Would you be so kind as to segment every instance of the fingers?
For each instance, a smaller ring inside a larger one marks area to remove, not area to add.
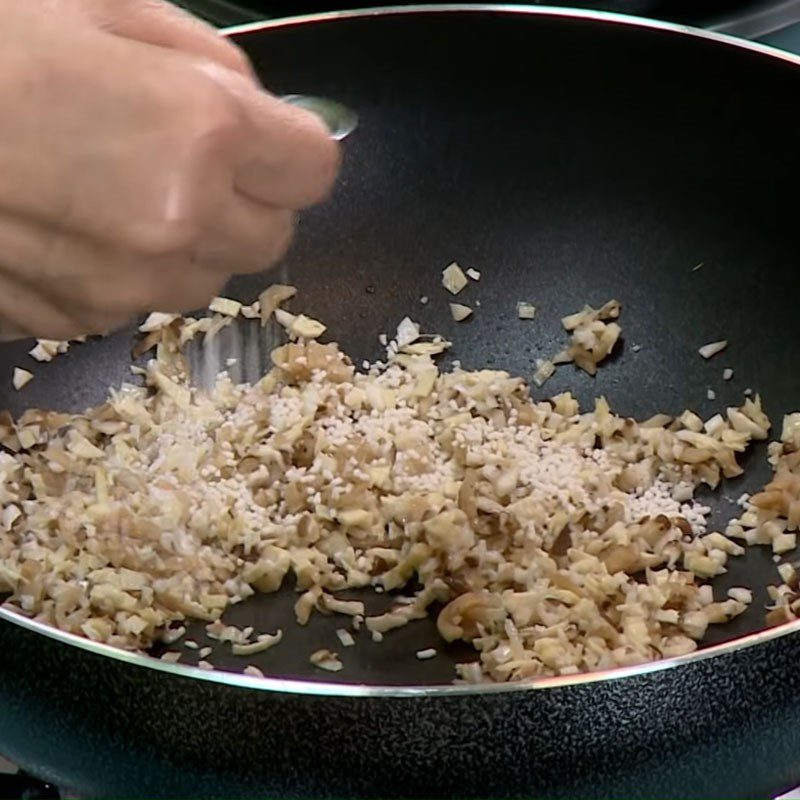
[[[253,128],[252,138],[240,153],[234,180],[238,190],[258,202],[299,210],[322,201],[331,192],[340,164],[340,150],[338,144],[332,140],[323,122],[312,113],[280,101],[272,96],[262,93],[245,106]]]
[[[229,41],[219,36],[215,29],[181,9],[160,0],[102,0],[99,5],[97,22],[105,29],[117,35],[157,46],[178,50],[209,59],[255,81],[255,74],[247,57],[242,50]]]
[[[149,256],[64,232],[56,234],[36,221],[0,215],[0,271],[17,282],[18,288],[10,308],[26,319],[38,320],[45,313],[60,330],[71,326],[81,334],[112,327],[139,313],[153,310],[183,312],[206,307],[210,299],[221,290],[231,274],[261,271],[283,255],[291,238],[294,220],[291,212],[262,206],[231,192],[227,202],[221,205],[211,227],[192,249],[164,256]],[[45,311],[35,313],[36,298]],[[68,326],[63,317],[72,321]]]
[[[81,320],[64,311],[61,307],[41,296],[37,291],[22,283],[14,277],[0,271],[0,335],[5,340],[30,336],[63,340],[91,332],[87,328],[88,320]]]
[[[276,206],[298,209],[317,203],[329,194],[339,167],[339,148],[331,139],[325,125],[313,114],[282,102],[259,88],[249,61],[243,52],[229,41],[221,38],[213,29],[185,12],[158,0],[103,0],[107,10],[104,28],[117,35],[207,58],[216,65],[224,67],[223,71],[209,69],[207,73],[239,98],[252,129],[237,165],[235,183],[240,191],[260,202]],[[237,77],[245,76],[248,80],[236,82]],[[232,70],[236,76],[225,75],[226,70]]]
[[[208,76],[238,101],[245,123],[237,148],[234,178],[235,188],[255,201],[273,206],[298,210],[319,202],[327,196],[332,188],[340,165],[340,147],[331,137],[323,121],[313,113],[284,102],[227,70],[205,65],[203,69]]]
[[[152,310],[181,312],[206,306],[232,273],[262,271],[284,254],[291,240],[295,211],[322,199],[331,189],[339,163],[339,151],[320,119],[261,90],[250,77],[240,54],[208,29],[164,4],[135,0],[51,0],[55,7],[69,10],[71,25],[58,25],[39,9],[13,36],[29,38],[28,46],[14,50],[0,82],[0,102],[15,109],[0,131],[0,337],[23,333],[61,339],[114,327],[138,313]],[[0,28],[0,52],[6,35]]]
[[[197,262],[212,270],[241,274],[259,272],[271,266],[284,256],[290,245],[295,227],[295,215],[292,211],[274,208],[255,202],[235,191],[218,213],[207,244],[196,252]]]

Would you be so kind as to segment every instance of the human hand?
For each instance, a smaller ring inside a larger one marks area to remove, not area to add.
[[[295,212],[326,197],[338,169],[338,148],[316,116],[280,101],[260,88],[243,53],[203,24],[167,4],[150,0],[6,0],[0,39],[0,203],[0,338],[30,335],[56,339],[109,330],[145,310],[181,311],[205,305],[231,274],[261,270],[281,256],[290,240]]]

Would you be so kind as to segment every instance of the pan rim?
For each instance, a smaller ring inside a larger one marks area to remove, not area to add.
[[[472,3],[423,3],[401,6],[392,5],[314,13],[240,24],[221,28],[218,32],[221,36],[229,37],[262,31],[329,21],[363,18],[438,13],[487,13],[515,15],[545,16],[604,22],[664,32],[726,45],[736,49],[757,53],[779,60],[800,66],[800,55],[773,46],[708,29],[616,12],[578,8],[517,3],[490,4],[477,2]]]
[[[206,681],[230,687],[284,694],[337,697],[382,698],[427,698],[516,693],[581,686],[605,681],[629,679],[699,663],[708,659],[729,655],[800,632],[800,619],[772,628],[763,629],[725,642],[700,649],[690,654],[640,665],[580,674],[550,677],[527,683],[393,686],[382,684],[349,684],[266,676],[262,678],[221,670],[204,670],[191,665],[166,662],[145,654],[123,650],[70,633],[29,618],[7,606],[0,604],[0,620],[67,645],[138,667],[160,671],[181,678]],[[381,16],[436,13],[481,13],[533,15],[595,21],[665,32],[724,45],[800,66],[800,55],[714,31],[704,30],[689,26],[617,13],[585,9],[507,4],[494,6],[481,3],[448,3],[405,6],[389,6],[303,15],[227,27],[218,32],[226,37],[320,22]]]
[[[800,632],[800,619],[762,630],[715,645],[708,646],[689,654],[633,666],[569,675],[546,677],[535,681],[491,684],[404,685],[335,683],[310,679],[283,678],[267,675],[262,678],[223,670],[210,670],[191,665],[167,662],[143,653],[124,650],[70,633],[29,618],[7,606],[0,604],[0,620],[72,647],[76,647],[102,657],[109,658],[134,666],[164,672],[178,677],[203,680],[236,688],[254,689],[271,693],[331,697],[390,698],[446,697],[491,694],[501,694],[566,688],[602,682],[629,679],[699,663],[708,659],[729,655]]]

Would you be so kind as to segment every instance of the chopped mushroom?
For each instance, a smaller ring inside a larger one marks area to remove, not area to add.
[[[235,318],[239,315],[242,308],[242,303],[232,299],[223,297],[214,297],[211,301],[208,307],[212,311],[226,316]]]
[[[613,298],[598,309],[587,306],[581,311],[563,318],[562,325],[571,334],[568,348],[552,358],[554,364],[573,362],[590,375],[596,375],[597,365],[609,355],[615,346],[621,333],[621,327],[614,321],[620,316],[621,304]]]
[[[12,383],[14,388],[18,391],[28,384],[34,377],[30,371],[19,367],[15,367],[13,372]]]
[[[326,326],[318,321],[302,314],[298,315],[294,315],[278,307],[274,312],[275,317],[279,324],[285,328],[289,333],[300,338],[309,339],[315,339],[322,335],[326,330]]]
[[[281,304],[287,301],[296,295],[297,289],[293,286],[281,284],[273,284],[263,291],[259,296],[258,301],[262,326],[266,324]]]
[[[779,561],[800,530],[800,413],[785,416],[781,440],[768,446],[775,474],[762,491],[742,500],[742,514],[721,532],[707,530],[709,509],[694,497],[696,490],[742,473],[737,459],[752,442],[767,438],[770,424],[757,396],[706,421],[691,412],[637,421],[616,415],[602,397],[586,410],[568,393],[537,402],[522,379],[497,370],[440,370],[432,359],[450,343],[421,333],[418,324],[404,318],[383,362],[358,371],[336,345],[293,340],[272,352],[273,369],[255,385],[237,384],[224,374],[207,393],[193,390],[179,346],[196,334],[219,329],[233,319],[219,313],[202,320],[175,320],[143,336],[157,356],[141,371],[146,385],[113,389],[104,404],[78,415],[30,410],[18,419],[0,414],[0,588],[9,606],[46,624],[110,645],[140,652],[180,634],[185,619],[204,620],[208,635],[244,656],[273,646],[278,636],[222,623],[223,612],[258,591],[276,592],[288,576],[300,587],[295,611],[302,625],[314,614],[349,613],[354,631],[365,625],[375,642],[439,609],[437,625],[444,639],[469,641],[480,661],[456,668],[464,681],[515,681],[613,668],[691,652],[708,628],[742,613],[753,597],[739,586],[717,603],[707,579],[723,573],[748,543],[770,547]],[[596,357],[620,306],[615,302],[564,319],[580,355]],[[781,586],[771,587],[770,625],[800,616],[795,568],[780,565]],[[364,618],[364,605],[343,593],[366,586],[392,600],[385,612]],[[317,667],[339,670],[342,661],[331,651],[316,651]],[[352,634],[339,628],[341,646],[351,646]],[[302,316],[279,313],[289,327]],[[212,651],[185,643],[203,659]]]
[[[173,313],[151,312],[142,324],[138,328],[139,332],[144,333],[149,333],[162,330],[175,322],[181,316]]]
[[[281,642],[283,634],[282,630],[278,629],[275,634],[263,634],[258,636],[255,642],[237,643],[232,643],[232,653],[238,656],[251,655],[266,651]]]
[[[68,341],[63,341],[43,339],[38,339],[36,346],[29,351],[29,355],[36,360],[40,362],[50,362],[58,355],[67,352],[70,345]]]
[[[337,629],[336,633],[343,647],[351,647],[355,645],[355,640],[351,633],[345,629]]]
[[[450,309],[453,319],[457,322],[465,320],[473,314],[473,310],[468,306],[456,303],[450,303]]]
[[[526,320],[531,320],[535,318],[536,312],[536,307],[531,303],[523,301],[519,301],[517,304],[517,314],[519,319]]]
[[[536,371],[533,376],[533,380],[537,387],[541,387],[555,372],[556,368],[552,361],[539,359],[536,359]]]
[[[442,284],[451,294],[456,295],[462,291],[468,285],[468,278],[458,264],[453,262],[443,271]]]
[[[721,340],[719,341],[709,343],[699,348],[698,352],[701,356],[703,358],[707,360],[720,353],[728,346],[728,340]]]
[[[337,654],[326,649],[321,649],[314,652],[310,657],[310,662],[321,669],[331,672],[337,672],[343,670],[343,665]]]

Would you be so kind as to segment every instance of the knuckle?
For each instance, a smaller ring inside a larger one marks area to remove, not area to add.
[[[189,78],[185,82],[182,100],[176,110],[179,116],[184,144],[187,148],[200,148],[204,151],[217,148],[222,144],[227,144],[240,128],[243,120],[242,110],[232,93],[207,73],[218,69],[217,65],[212,65],[202,62],[196,64]]]
[[[128,225],[122,236],[123,240],[135,254],[150,258],[162,258],[178,255],[191,250],[199,239],[201,226],[197,220],[185,216],[180,218],[141,219]]]
[[[238,47],[227,46],[226,49],[225,59],[232,69],[245,75],[249,76],[253,74],[253,66],[248,56]],[[227,41],[225,44],[228,45]]]

